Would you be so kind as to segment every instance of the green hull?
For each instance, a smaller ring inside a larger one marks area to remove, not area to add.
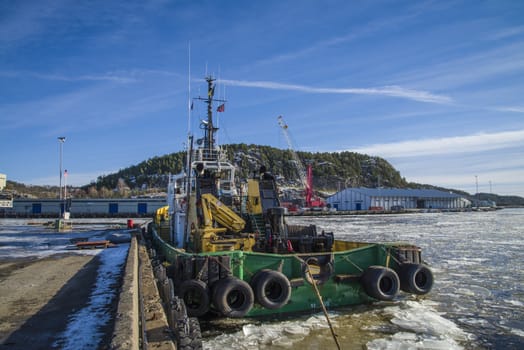
[[[313,276],[322,280],[317,286],[324,304],[328,308],[334,308],[371,302],[377,300],[368,295],[363,287],[361,277],[364,271],[370,266],[382,266],[397,270],[399,266],[397,257],[399,253],[405,256],[407,250],[412,250],[413,246],[403,246],[399,244],[375,244],[335,241],[335,247],[343,248],[347,246],[352,248],[331,253],[281,254],[235,251],[225,251],[210,253],[189,254],[168,244],[152,229],[153,241],[158,252],[169,263],[183,260],[192,262],[192,267],[195,261],[204,261],[217,260],[220,270],[229,269],[227,273],[223,273],[222,277],[228,273],[239,279],[243,280],[249,283],[257,272],[265,269],[279,271],[285,275],[291,283],[291,296],[288,302],[277,309],[269,309],[255,303],[253,307],[245,316],[251,317],[277,315],[316,311],[320,310],[321,305],[313,285],[308,282],[305,270],[305,261],[311,258],[316,258],[321,261],[329,261],[330,267],[322,277],[318,274]],[[193,266],[193,270],[188,277],[195,278],[202,270]],[[413,254],[414,260],[419,259],[419,255]],[[224,260],[228,266],[224,266]]]

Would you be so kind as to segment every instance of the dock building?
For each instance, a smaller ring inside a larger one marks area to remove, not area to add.
[[[147,216],[153,216],[157,209],[166,205],[166,198],[132,198],[130,199],[68,199],[69,202],[57,199],[13,199],[13,208],[6,208],[3,214],[10,217],[52,217],[59,216],[64,210],[66,204],[72,217],[121,217],[132,216],[136,217]]]
[[[405,189],[383,188],[347,188],[327,198],[326,202],[334,209],[342,211],[374,210],[372,209],[385,210],[414,209],[459,209],[471,207],[471,202],[460,195],[455,193],[429,189]]]

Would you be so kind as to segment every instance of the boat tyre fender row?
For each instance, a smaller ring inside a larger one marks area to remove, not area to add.
[[[287,277],[281,272],[273,270],[261,270],[255,274],[251,280],[251,286],[254,292],[256,301],[262,306],[269,309],[278,309],[287,304],[291,296],[291,284]]]
[[[369,296],[379,300],[388,301],[393,299],[401,290],[405,292],[419,295],[428,294],[432,287],[434,279],[431,270],[425,265],[413,263],[404,263],[396,271],[382,266],[371,266],[366,269],[362,275],[360,281],[365,291]]]
[[[211,291],[205,282],[195,279],[188,280],[184,281],[178,286],[176,294],[184,301],[187,311],[188,316],[193,317],[199,317],[205,315],[210,309],[211,302],[213,303],[216,309],[225,316],[234,318],[243,317],[251,310],[254,304],[255,300],[262,306],[269,309],[277,309],[282,307],[288,303],[291,296],[291,284],[287,277],[281,272],[272,270],[262,270],[255,274],[251,281],[251,285],[244,281],[231,276],[220,280],[213,284]]]

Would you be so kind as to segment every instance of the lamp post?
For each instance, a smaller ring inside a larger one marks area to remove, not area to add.
[[[61,136],[63,137],[58,137],[59,145],[59,193],[60,205],[62,204],[62,198],[63,200],[62,191],[62,175],[63,177],[62,170],[62,165],[63,149],[63,145],[66,139],[66,137]],[[62,214],[62,208],[60,207],[60,214]]]
[[[477,205],[477,210],[479,207],[479,198],[478,183],[478,177],[476,174],[475,178],[476,180],[476,189]]]

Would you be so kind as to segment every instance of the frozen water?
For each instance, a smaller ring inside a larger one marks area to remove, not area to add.
[[[395,302],[348,308],[330,314],[343,349],[498,349],[524,349],[524,270],[521,265],[524,260],[524,209],[506,209],[501,211],[478,213],[434,213],[399,215],[308,217],[289,217],[289,223],[316,224],[321,229],[335,232],[335,238],[373,242],[388,241],[406,241],[422,246],[424,259],[430,266],[435,276],[435,284],[430,294],[423,297],[403,295]],[[300,317],[290,320],[259,323],[247,321],[245,326],[217,335],[205,335],[204,349],[291,349],[310,350],[335,348],[331,334],[322,314],[311,317]],[[18,227],[18,221],[7,224],[0,219],[0,257],[15,256],[39,256],[66,252],[69,238],[83,236],[85,232],[58,233],[50,231],[42,235],[42,227]],[[106,231],[94,228],[87,235],[92,239],[104,237]],[[84,254],[96,253],[92,251],[79,251]]]
[[[344,349],[489,349],[493,348],[524,349],[524,271],[521,266],[524,259],[524,209],[506,209],[492,212],[434,213],[395,215],[310,217],[290,217],[287,222],[301,224],[315,224],[325,231],[334,231],[336,239],[358,240],[371,242],[392,241],[406,241],[422,246],[424,259],[430,266],[435,276],[435,284],[431,293],[421,298],[404,295],[396,302],[349,308],[340,312],[336,318],[335,330]],[[239,348],[270,349],[290,348],[304,350],[323,348],[328,349],[335,348],[329,329],[321,317],[309,320],[302,318],[290,321],[253,325],[249,348],[243,334],[235,333],[206,338],[205,349]],[[282,339],[285,326],[294,325],[310,328],[309,334],[302,339]]]

